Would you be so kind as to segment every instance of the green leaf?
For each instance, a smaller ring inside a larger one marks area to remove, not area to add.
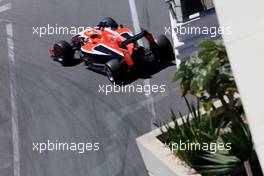
[[[184,74],[184,72],[183,72],[180,70],[176,72],[172,79],[172,82],[174,82],[183,78]]]
[[[212,49],[216,48],[216,45],[214,41],[212,40],[206,40],[199,42],[197,46],[200,48],[208,49]]]

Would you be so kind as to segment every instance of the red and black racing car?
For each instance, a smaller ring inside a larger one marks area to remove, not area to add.
[[[138,34],[133,35],[129,28],[123,27],[122,25],[118,25],[116,21],[109,17],[107,17],[99,22],[99,23],[96,27],[87,29],[70,39],[70,42],[62,41],[56,43],[50,51],[50,55],[54,60],[59,62],[63,65],[67,65],[75,60],[75,56],[78,55],[78,58],[84,61],[87,66],[95,67],[105,73],[110,81],[113,83],[119,84],[124,81],[124,74],[141,66],[148,62],[157,61],[163,64],[167,64],[174,60],[174,54],[172,46],[170,42],[166,36],[161,35],[155,38],[150,33],[145,30]],[[138,46],[137,41],[143,38],[145,38],[148,42],[149,47]]]

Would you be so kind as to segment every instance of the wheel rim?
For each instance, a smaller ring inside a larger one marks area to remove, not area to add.
[[[63,63],[65,60],[63,56],[63,51],[60,49],[62,48],[56,47],[55,46],[54,50],[56,58],[59,62]]]
[[[114,78],[112,73],[110,69],[107,67],[106,68],[106,72],[108,79],[112,82],[114,82]]]

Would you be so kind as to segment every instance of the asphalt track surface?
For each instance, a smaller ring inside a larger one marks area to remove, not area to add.
[[[0,72],[0,176],[13,176],[13,151],[11,111],[10,94],[10,76],[7,39],[6,24],[3,20],[11,20],[13,27],[14,41],[16,92],[16,105],[18,122],[20,171],[20,176],[148,176],[134,139],[151,130],[151,121],[147,98],[143,93],[125,93],[105,95],[98,92],[98,85],[110,84],[106,77],[85,68],[82,63],[74,67],[64,67],[51,61],[48,55],[48,51],[54,43],[69,36],[63,35],[46,35],[42,37],[33,34],[32,26],[47,26],[47,24],[62,26],[95,26],[101,18],[108,16],[112,17],[124,25],[133,28],[129,5],[127,0],[100,0],[96,1],[88,0],[22,0],[16,1],[2,0],[0,4],[12,3],[12,9],[0,13]],[[169,82],[175,71],[175,66],[171,66],[150,77],[150,84],[166,84],[166,93],[153,93],[156,120],[168,121],[170,116],[170,108],[183,111],[184,104],[179,94],[178,85]],[[165,27],[170,25],[168,9],[163,0],[137,0],[136,4],[141,25],[155,35],[165,33]],[[40,154],[32,150],[32,142],[44,142],[48,140],[56,140],[64,142],[83,142],[100,143],[100,150],[81,153],[64,151],[56,152],[51,151]],[[144,79],[139,79],[131,83],[143,85]]]

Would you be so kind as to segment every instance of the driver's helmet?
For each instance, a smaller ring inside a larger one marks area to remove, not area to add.
[[[97,26],[100,28],[110,27],[110,28],[114,30],[117,29],[119,25],[118,25],[116,21],[109,17],[102,19]]]

